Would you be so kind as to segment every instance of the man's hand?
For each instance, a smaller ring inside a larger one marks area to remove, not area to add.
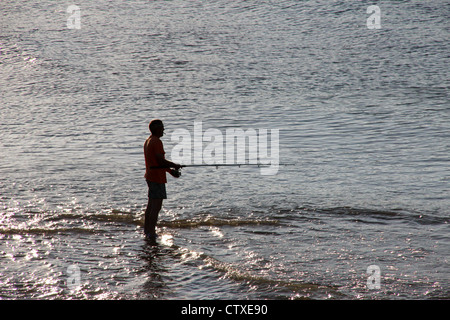
[[[181,172],[178,170],[171,169],[169,172],[173,177],[178,178],[181,176]]]
[[[181,167],[181,165],[174,163],[174,168],[175,170],[179,170]]]

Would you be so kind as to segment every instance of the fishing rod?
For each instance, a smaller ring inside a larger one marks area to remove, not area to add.
[[[184,167],[204,167],[202,166],[209,167],[216,167],[217,170],[219,166],[235,166],[239,167],[244,166],[257,166],[258,168],[262,166],[270,166],[271,164],[256,163],[256,164],[247,163],[244,163],[240,164],[203,164],[185,165],[181,165],[182,169]],[[288,166],[293,165],[295,164],[277,164],[280,166]]]
[[[262,166],[271,166],[271,164],[255,163],[257,164],[245,163],[242,163],[238,164],[200,164],[184,165],[180,165],[180,168],[193,167],[216,167],[217,170],[218,168],[219,167],[230,167],[253,166],[257,166],[258,168]],[[174,167],[172,166],[153,166],[149,168],[152,169],[168,169]],[[172,174],[178,177],[181,176],[181,173],[178,168],[178,170],[172,169]],[[296,164],[286,163],[287,164],[283,163],[282,164],[278,164],[278,166],[293,166]]]
[[[244,166],[255,166],[259,167],[264,166],[271,166],[271,164],[255,163],[257,164],[246,163],[242,163],[240,164],[202,164],[184,165],[180,165],[181,168],[190,167],[216,167],[216,170],[218,167],[225,166],[235,166],[239,167]],[[149,168],[152,169],[158,169],[171,168],[174,166],[153,166]],[[277,164],[280,166],[293,166],[296,164],[286,164],[282,163],[284,164]]]

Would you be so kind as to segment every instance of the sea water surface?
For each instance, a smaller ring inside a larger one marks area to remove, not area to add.
[[[446,299],[450,298],[449,239],[450,176],[449,29],[450,4],[443,0],[421,1],[379,1],[380,29],[368,29],[367,2],[311,0],[197,1],[78,1],[80,29],[68,29],[70,1],[1,1],[0,11],[0,299]],[[148,122],[155,117],[165,122],[166,134],[162,139],[169,159],[175,144],[170,135],[178,128],[193,131],[194,121],[202,121],[203,129],[279,129],[279,161],[296,165],[280,167],[277,175],[263,176],[258,167],[185,168],[180,179],[168,178],[168,197],[160,214],[157,245],[148,243],[143,236],[143,216],[148,198],[144,174],[143,144],[148,135]],[[379,279],[367,273],[369,266],[379,267]]]

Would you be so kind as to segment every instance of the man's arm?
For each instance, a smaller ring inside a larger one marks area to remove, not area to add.
[[[182,167],[178,164],[176,164],[164,158],[164,154],[156,154],[156,158],[159,166],[164,167],[178,169]]]

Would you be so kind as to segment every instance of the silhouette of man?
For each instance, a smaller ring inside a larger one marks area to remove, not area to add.
[[[164,133],[164,126],[162,121],[158,119],[154,119],[149,124],[149,129],[151,134],[144,143],[144,150],[146,170],[145,177],[148,187],[148,204],[145,212],[144,231],[145,236],[151,240],[155,240],[157,236],[156,231],[156,227],[158,216],[162,206],[163,199],[167,199],[165,183],[167,183],[166,172],[177,178],[179,177],[179,173],[177,171],[181,166],[165,159],[165,153],[162,142],[160,139]]]

